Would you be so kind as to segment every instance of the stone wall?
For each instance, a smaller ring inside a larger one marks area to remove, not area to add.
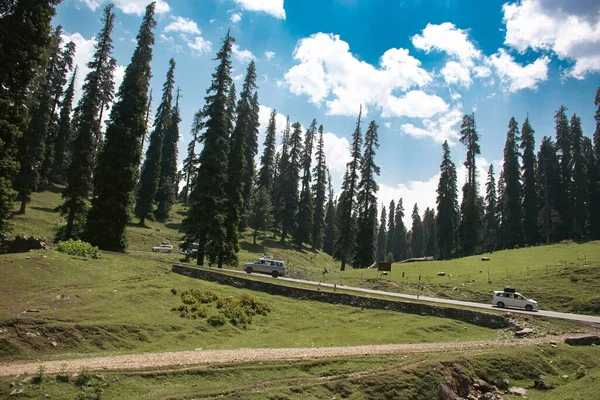
[[[172,272],[186,276],[236,287],[258,291],[274,295],[278,295],[303,300],[310,300],[323,302],[331,304],[339,304],[370,309],[376,309],[452,319],[484,327],[496,329],[509,327],[510,323],[504,316],[463,309],[445,307],[429,304],[371,298],[341,293],[337,293],[301,288],[280,285],[273,283],[248,279],[243,276],[232,276],[212,271],[180,265],[173,265]]]

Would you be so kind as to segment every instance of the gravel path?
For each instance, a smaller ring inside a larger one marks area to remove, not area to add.
[[[263,361],[317,359],[319,358],[372,355],[384,355],[410,353],[476,350],[476,349],[521,346],[548,343],[552,341],[561,342],[567,337],[575,337],[583,335],[566,335],[562,336],[548,336],[539,338],[461,342],[384,345],[375,345],[340,347],[308,348],[267,348],[249,349],[181,351],[164,353],[153,353],[53,361],[44,361],[25,363],[0,363],[0,376],[12,376],[36,373],[41,365],[46,373],[53,374],[63,370],[73,373],[77,372],[84,368],[96,371],[119,370],[133,370],[172,367],[188,367],[203,365]]]

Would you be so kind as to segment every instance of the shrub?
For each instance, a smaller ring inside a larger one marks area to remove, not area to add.
[[[33,376],[32,381],[32,383],[37,384],[39,384],[43,382],[45,369],[43,365],[39,365],[37,373]]]
[[[220,326],[224,325],[227,321],[226,321],[224,316],[220,313],[215,315],[215,314],[212,315],[207,318],[207,322],[212,326]]]
[[[177,289],[173,288],[172,287],[171,292],[173,295],[177,295]]]
[[[69,239],[69,241],[59,242],[57,246],[57,250],[66,254],[73,255],[73,256],[90,257],[95,259],[100,257],[100,252],[98,248],[85,241]]]

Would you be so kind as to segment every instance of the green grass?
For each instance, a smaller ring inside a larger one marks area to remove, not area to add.
[[[498,337],[500,332],[448,319],[412,315],[297,300],[190,279],[170,272],[170,264],[157,259],[147,259],[140,256],[104,253],[100,260],[73,257],[51,250],[0,256],[0,272],[4,278],[0,282],[0,324],[8,331],[0,334],[0,359],[15,358],[36,358],[43,354],[49,357],[68,357],[77,354],[101,353],[105,351],[124,353],[196,349],[221,349],[247,347],[298,347],[475,340]],[[216,328],[209,326],[206,320],[193,320],[182,318],[171,309],[181,304],[179,293],[193,288],[212,291],[221,296],[238,298],[245,293],[269,305],[271,312],[266,316],[256,315],[246,330],[228,325]],[[16,318],[18,325],[7,322]],[[28,338],[26,332],[37,335]],[[179,295],[171,294],[174,287]]]
[[[544,346],[479,350],[466,353],[414,354],[287,362],[270,362],[235,364],[171,370],[116,372],[99,375],[87,373],[91,386],[78,386],[71,375],[70,382],[58,382],[54,376],[44,376],[40,383],[23,383],[15,387],[24,389],[23,398],[41,398],[46,392],[53,398],[75,398],[78,394],[92,391],[97,385],[103,390],[101,398],[156,399],[205,399],[209,398],[242,399],[361,399],[439,399],[440,387],[455,388],[461,386],[460,382],[471,382],[475,379],[482,379],[492,384],[507,378],[512,386],[521,386],[528,389],[527,397],[531,399],[564,400],[586,400],[596,398],[600,385],[600,348],[579,348],[560,345],[556,348]],[[555,386],[554,390],[542,392],[531,389],[534,380],[542,374]],[[0,397],[8,395],[11,381],[20,382],[21,378],[2,378],[0,382]],[[586,375],[578,380],[575,375],[579,368],[586,370]]]

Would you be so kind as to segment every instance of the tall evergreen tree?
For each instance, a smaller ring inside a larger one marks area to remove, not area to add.
[[[118,100],[113,106],[106,131],[104,145],[98,159],[98,163],[94,176],[94,193],[86,224],[85,238],[102,249],[114,251],[124,251],[127,246],[125,235],[125,228],[129,218],[129,213],[133,198],[132,193],[138,177],[138,169],[141,152],[140,141],[146,130],[145,121],[148,99],[148,89],[151,73],[152,47],[154,43],[153,29],[157,26],[154,17],[156,3],[150,3],[147,7],[137,38],[137,45],[130,64],[126,67],[124,78],[117,95]]]
[[[256,66],[254,61],[251,61],[248,67],[247,74],[251,74],[253,87],[249,89],[251,94],[248,103],[248,109],[249,111],[245,125],[246,127],[246,147],[245,160],[247,165],[245,169],[245,173],[243,183],[243,207],[247,210],[252,191],[253,182],[255,177],[255,160],[258,150],[259,116],[259,106],[256,81]],[[245,218],[241,218],[241,228],[245,227]]]
[[[370,266],[376,259],[377,219],[377,199],[376,195],[379,188],[375,179],[380,173],[380,167],[376,165],[375,160],[376,151],[379,147],[378,136],[378,126],[375,121],[371,121],[365,134],[364,143],[364,150],[360,165],[361,178],[358,185],[357,202],[357,216],[358,228],[356,238],[353,266],[359,268],[365,268]]]
[[[387,234],[384,255],[386,256],[390,253],[394,254],[394,250],[395,248],[394,244],[395,226],[395,220],[396,208],[395,201],[391,199],[388,210],[387,227]]]
[[[538,225],[540,229],[540,234],[544,237],[547,244],[559,239],[560,235],[561,219],[557,209],[557,205],[562,188],[560,170],[560,166],[556,152],[556,147],[554,142],[548,137],[544,137],[541,144],[537,157],[538,161],[537,178],[538,186],[538,196],[540,207],[538,214]]]
[[[325,224],[323,246],[323,251],[329,255],[333,255],[334,251],[334,245],[337,238],[336,223],[336,205],[334,199],[333,184],[332,186],[331,177],[328,170],[328,191],[329,193],[325,217]]]
[[[435,257],[436,251],[435,247],[436,245],[435,215],[435,210],[428,208],[425,211],[423,219],[424,243],[424,256],[431,257]]]
[[[556,208],[560,216],[562,222],[561,231],[561,239],[570,238],[573,230],[572,208],[570,204],[570,193],[572,174],[572,155],[571,134],[568,119],[566,113],[567,107],[561,106],[555,115],[556,145],[556,151],[560,165],[561,186],[560,187],[559,196],[556,201]]]
[[[68,86],[65,92],[64,98],[62,102],[54,149],[54,154],[51,175],[52,181],[58,183],[64,183],[66,178],[66,172],[69,162],[68,149],[73,139],[73,126],[71,120],[71,115],[76,81],[77,77],[77,66],[73,73]]]
[[[583,137],[583,155],[585,160],[586,178],[587,178],[588,190],[587,194],[588,196],[587,213],[589,217],[588,226],[588,231],[589,237],[593,240],[600,236],[599,228],[598,224],[600,223],[600,209],[597,204],[600,204],[600,189],[599,185],[600,177],[600,171],[595,157],[591,139],[587,137]]]
[[[194,118],[191,131],[192,139],[188,145],[187,150],[188,150],[187,155],[183,162],[185,184],[182,199],[183,203],[187,204],[189,200],[189,195],[192,190],[191,186],[197,173],[198,161],[195,148],[196,144],[199,140],[200,135],[203,128],[203,124],[201,112],[197,112],[194,116]]]
[[[169,217],[171,209],[176,200],[178,190],[179,180],[177,165],[178,155],[178,144],[180,135],[179,128],[179,124],[181,121],[179,105],[180,91],[178,88],[176,97],[175,106],[171,111],[170,118],[163,142],[161,165],[161,170],[158,188],[156,195],[157,207],[154,214],[157,219],[163,221]]]
[[[286,120],[286,124],[283,131],[282,136],[281,152],[277,164],[277,178],[273,184],[273,204],[275,212],[275,224],[282,227],[285,213],[284,195],[285,187],[285,173],[289,159],[289,150],[288,146],[291,133],[291,128],[288,115]]]
[[[287,160],[285,163],[281,178],[281,213],[281,223],[282,227],[281,238],[281,242],[284,242],[288,234],[295,231],[295,217],[298,206],[298,190],[299,176],[302,165],[303,146],[302,143],[302,132],[300,123],[297,122],[292,125],[292,130],[286,144],[289,148],[289,152],[286,156]]]
[[[506,248],[506,239],[505,226],[506,228],[505,219],[504,208],[506,196],[506,188],[504,176],[504,171],[503,168],[500,172],[499,177],[497,184],[497,193],[498,199],[497,203],[498,209],[497,213],[499,217],[499,231],[497,239],[497,244],[498,248],[502,249]]]
[[[534,132],[527,117],[522,126],[521,133],[521,145],[523,165],[522,166],[522,186],[523,232],[524,243],[532,245],[538,242],[537,217],[538,212],[535,173],[535,143]]]
[[[588,208],[589,198],[589,188],[585,156],[583,146],[583,135],[580,118],[574,114],[571,119],[570,128],[571,135],[572,163],[572,174],[571,185],[569,190],[570,196],[570,204],[572,209],[573,223],[573,228],[572,237],[578,240],[581,240],[588,237],[589,231],[589,212]]]
[[[312,188],[314,200],[313,229],[312,236],[312,249],[321,250],[323,245],[325,226],[325,207],[327,198],[327,168],[324,149],[323,125],[320,125],[319,130],[319,140],[317,144],[316,157],[316,164],[313,170],[313,173],[315,177],[315,183]]]
[[[233,82],[230,87],[227,103],[227,118],[228,134],[230,138],[233,133],[235,128],[237,116],[236,111],[237,113],[237,100],[236,87]]]
[[[264,149],[261,158],[261,167],[258,176],[258,186],[266,189],[270,196],[272,196],[273,188],[273,179],[275,171],[276,137],[276,117],[277,113],[274,108],[271,112],[264,142]]]
[[[405,211],[403,204],[403,200],[404,199],[400,198],[397,203],[395,212],[394,217],[394,229],[392,253],[395,261],[400,261],[408,258],[409,243],[407,240],[407,230],[404,223]]]
[[[504,162],[503,173],[505,185],[505,195],[503,205],[503,229],[505,236],[505,247],[510,248],[522,245],[522,232],[521,191],[519,157],[517,142],[518,132],[518,125],[514,117],[510,119],[504,151]]]
[[[387,241],[387,221],[386,208],[382,203],[381,209],[379,225],[377,236],[376,255],[376,261],[385,261],[386,251],[385,253]]]
[[[590,214],[590,227],[592,239],[600,239],[600,207],[596,207],[600,202],[600,86],[596,93],[594,105],[597,107],[594,118],[596,122],[595,131],[593,135],[593,153],[595,160],[595,167],[590,170],[596,173],[594,180],[590,174],[590,203],[591,207]]]
[[[470,255],[475,253],[479,248],[481,237],[481,221],[480,219],[481,211],[478,207],[478,189],[476,163],[476,156],[481,153],[479,143],[479,136],[476,129],[474,113],[463,117],[463,121],[461,127],[461,133],[460,142],[466,146],[467,150],[466,158],[464,165],[467,170],[467,180],[463,188],[463,195],[461,207],[461,215],[459,229],[461,251],[462,255]]]
[[[202,137],[203,148],[200,154],[198,171],[191,195],[193,202],[187,217],[183,222],[182,227],[185,233],[184,238],[185,243],[199,243],[197,261],[198,265],[203,265],[206,253],[209,257],[210,264],[216,262],[222,267],[226,234],[225,221],[226,217],[225,190],[223,183],[227,181],[227,174],[229,127],[227,116],[228,94],[232,82],[231,73],[231,58],[232,46],[235,40],[228,32],[223,40],[223,44],[217,55],[218,65],[212,76],[212,81],[205,98],[205,103],[202,114],[206,119],[203,123],[205,131]]]
[[[34,95],[35,99],[30,123],[20,140],[18,157],[20,164],[20,169],[16,181],[19,199],[21,203],[19,213],[24,214],[32,191],[37,190],[39,184],[42,167],[46,153],[46,143],[51,123],[51,115],[54,96],[53,87],[54,82],[57,78],[61,64],[62,27],[59,25],[51,36],[49,54],[49,59],[45,67],[44,75],[41,82]]]
[[[296,228],[294,235],[294,241],[299,251],[302,247],[302,243],[310,242],[313,228],[313,222],[314,206],[310,183],[312,179],[311,168],[313,145],[317,129],[317,122],[314,118],[306,133],[304,145],[304,152],[302,158],[302,167],[303,173],[299,204],[298,205],[298,211],[295,224]]]
[[[153,211],[153,203],[156,196],[161,175],[161,169],[165,137],[170,127],[174,84],[174,73],[176,65],[174,59],[170,59],[169,63],[169,67],[163,87],[162,99],[158,107],[154,121],[154,129],[150,135],[149,144],[141,171],[140,183],[136,198],[135,215],[139,220],[139,226],[145,226],[145,218],[152,217]]]
[[[141,153],[143,153],[145,143],[145,139],[146,139],[149,127],[150,118],[150,114],[152,105],[153,95],[153,91],[154,90],[150,89],[147,107],[146,110],[145,125],[144,123],[145,129],[144,133],[141,139]]]
[[[249,226],[254,229],[253,238],[253,244],[256,244],[256,239],[259,231],[265,231],[271,228],[273,223],[272,208],[270,200],[270,196],[266,189],[262,186],[258,186],[254,191],[250,202],[249,211]]]
[[[443,152],[443,158],[440,167],[440,177],[437,190],[437,215],[436,222],[437,244],[440,259],[445,260],[453,258],[456,252],[458,244],[458,195],[456,165],[452,162],[448,143],[445,141],[442,146]]]
[[[256,87],[255,81],[256,77],[255,65],[252,61],[248,67],[235,114],[237,118],[234,130],[230,138],[226,190],[225,189],[227,213],[225,224],[226,230],[226,244],[224,248],[224,259],[227,264],[237,264],[238,240],[238,234],[240,222],[244,208],[244,201],[245,185],[252,185],[252,181],[245,182],[247,163],[245,158],[248,153],[247,148],[248,131],[253,123],[253,111],[252,106],[253,92]]]
[[[489,252],[494,251],[496,248],[498,241],[499,230],[498,209],[498,202],[496,188],[496,184],[493,165],[490,165],[488,172],[488,177],[486,183],[486,193],[485,202],[486,204],[484,220],[484,249]]]
[[[362,143],[361,128],[362,106],[361,106],[358,117],[355,130],[353,134],[353,139],[351,153],[351,160],[347,165],[347,170],[345,174],[342,187],[343,193],[340,197],[338,207],[340,209],[338,221],[338,227],[339,235],[335,245],[334,256],[335,259],[341,261],[341,271],[345,271],[346,262],[353,259],[353,253],[355,241],[356,228],[353,216],[356,210],[356,192],[358,185],[358,174],[361,163],[361,151]]]
[[[16,195],[13,189],[12,180],[19,170],[19,165],[15,158],[19,140],[29,121],[29,117],[26,101],[29,95],[29,87],[36,74],[38,69],[43,63],[43,58],[50,43],[50,22],[55,13],[55,7],[60,0],[29,1],[25,0],[18,0],[4,5],[0,20],[0,233],[8,231],[9,226],[8,222]]]
[[[412,257],[423,257],[424,245],[424,236],[423,223],[421,218],[419,214],[419,210],[417,204],[415,203],[412,213],[411,245],[412,253]]]

